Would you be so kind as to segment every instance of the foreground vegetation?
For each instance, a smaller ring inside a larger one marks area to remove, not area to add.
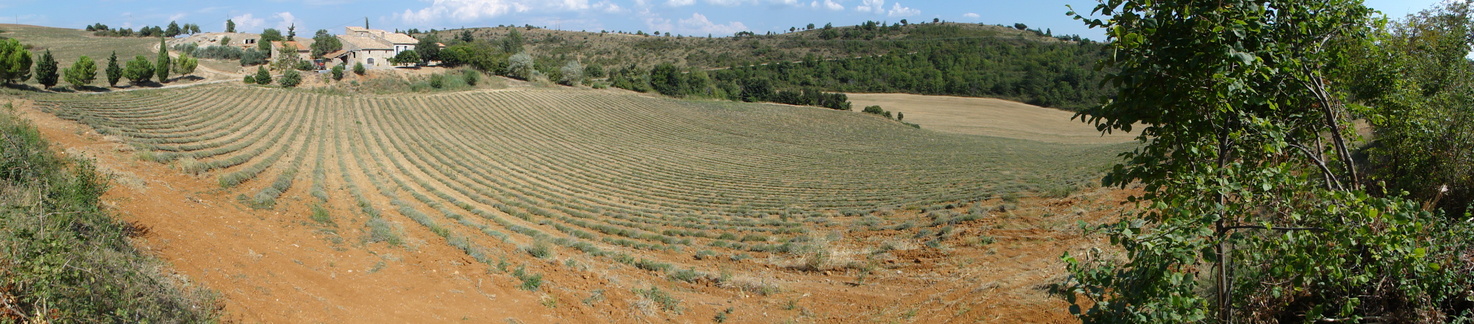
[[[1383,28],[1360,1],[1105,1],[1094,11],[1112,15],[1108,21],[1076,16],[1092,27],[1108,28],[1115,55],[1103,61],[1119,89],[1116,99],[1080,115],[1107,131],[1139,129],[1142,147],[1127,154],[1105,181],[1112,185],[1145,184],[1138,209],[1119,222],[1099,227],[1124,254],[1095,250],[1087,256],[1065,255],[1073,275],[1066,295],[1075,305],[1070,309],[1088,322],[1467,322],[1474,319],[1474,228],[1469,221],[1469,194],[1446,195],[1446,188],[1468,187],[1474,141],[1469,137],[1474,63],[1465,58],[1473,43],[1469,2],[1453,2]],[[1376,134],[1367,148],[1359,150],[1353,119],[1370,119]]]
[[[0,180],[0,322],[112,322],[193,323],[214,321],[216,308],[208,293],[181,284],[162,271],[163,263],[134,248],[127,239],[145,229],[117,221],[99,206],[99,196],[107,189],[107,179],[95,171],[87,160],[60,157],[36,129],[16,116],[8,103],[0,114]]]

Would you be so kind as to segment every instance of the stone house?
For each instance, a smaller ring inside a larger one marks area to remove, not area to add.
[[[414,50],[418,40],[405,34],[388,32],[383,30],[371,29],[350,26],[345,28],[347,33],[338,36],[343,45],[343,50],[325,55],[328,59],[334,59],[337,63],[350,66],[361,63],[366,67],[388,67],[393,65],[388,60],[404,51]]]

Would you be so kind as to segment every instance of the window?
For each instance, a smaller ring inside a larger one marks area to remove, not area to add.
[[[370,57],[371,58],[367,58],[367,65],[372,66],[374,65],[374,58]]]

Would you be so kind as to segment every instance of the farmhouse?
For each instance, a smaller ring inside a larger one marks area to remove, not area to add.
[[[379,67],[390,66],[389,59],[402,52],[415,49],[418,40],[405,34],[388,32],[383,30],[351,27],[346,27],[346,34],[338,36],[343,45],[343,50],[324,55],[328,58],[338,60],[341,64],[350,65],[361,63],[366,67]]]
[[[283,54],[282,50],[285,49],[296,55],[303,60],[311,60],[311,52],[310,45],[295,41],[272,41],[271,46],[271,56],[274,58],[281,58]]]

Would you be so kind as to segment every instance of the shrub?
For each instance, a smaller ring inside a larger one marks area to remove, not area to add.
[[[260,66],[257,71],[255,75],[255,80],[257,84],[262,85],[268,85],[272,83],[272,77],[269,72],[264,66]]]
[[[568,62],[560,69],[561,75],[560,83],[570,86],[577,86],[583,79],[583,74],[584,70],[582,65],[576,60],[573,60]]]
[[[331,70],[331,76],[333,80],[337,81],[342,79],[344,75],[344,68],[342,64],[334,66]]]
[[[635,289],[632,291],[637,295],[647,298],[659,305],[662,310],[680,313],[679,305],[681,301],[668,293],[660,290],[654,286],[647,290]]]
[[[470,86],[476,86],[479,81],[479,73],[471,69],[467,69],[463,71],[462,77],[465,83]]]
[[[510,57],[507,72],[507,76],[524,80],[530,80],[533,75],[535,62],[530,54],[523,52]]]
[[[83,87],[89,85],[95,80],[96,74],[96,65],[92,59],[84,55],[78,59],[78,61],[65,71],[65,75],[66,81],[74,87]]]
[[[265,64],[268,54],[264,52],[254,49],[247,49],[241,54],[240,58],[241,66],[252,66]]]
[[[366,74],[366,69],[361,62],[359,63],[355,63],[353,70],[354,73],[361,76]]]
[[[131,84],[139,85],[147,82],[155,75],[154,71],[155,67],[143,55],[137,55],[134,59],[127,62],[123,74],[125,78],[129,79]]]
[[[49,49],[44,52],[36,66],[35,71],[37,82],[44,86],[46,88],[50,88],[56,85],[59,81],[58,64],[51,53]]]
[[[244,78],[243,82],[247,84],[253,84],[255,83],[255,79],[254,75],[245,75]]]
[[[302,79],[301,73],[294,69],[289,69],[282,75],[278,81],[278,83],[285,87],[294,87],[300,84]]]

